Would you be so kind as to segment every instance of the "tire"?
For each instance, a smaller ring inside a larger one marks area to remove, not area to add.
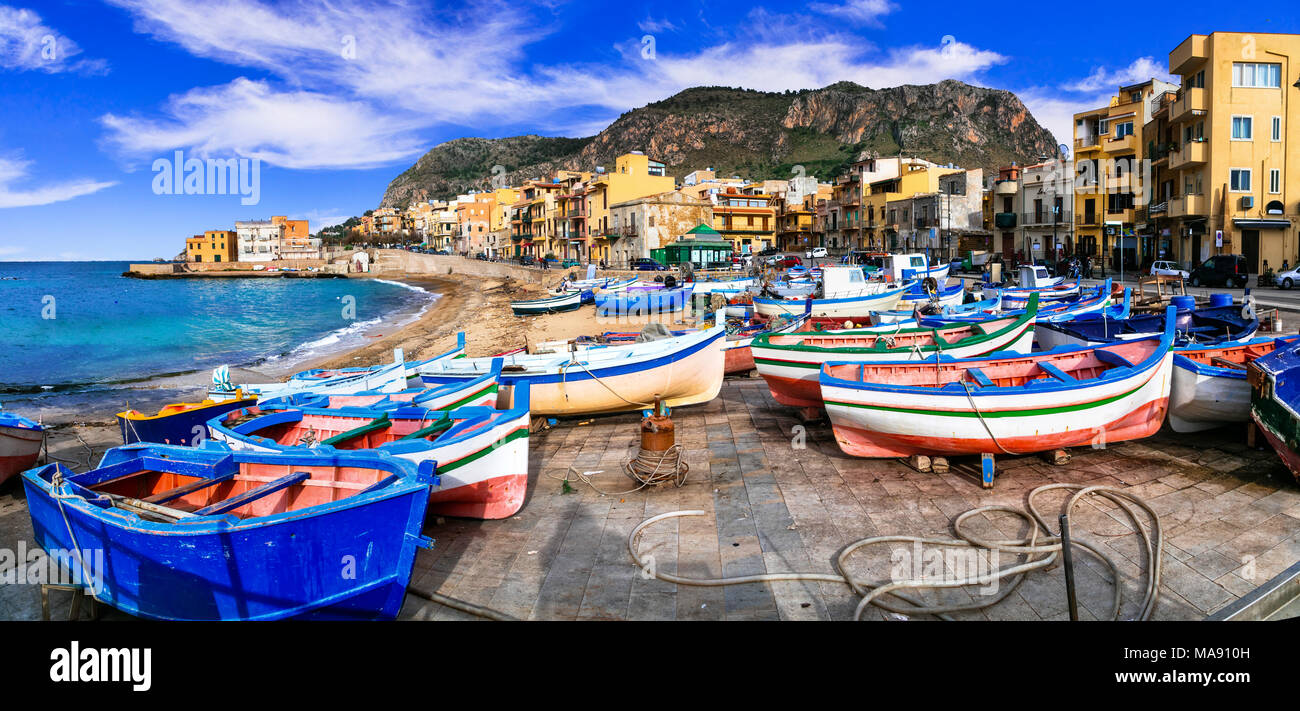
[[[1283,290],[1290,290],[1293,286],[1293,280],[1289,277],[1283,280],[1282,285]]]
[[[1201,283],[1200,282],[1199,276],[1193,276],[1191,279],[1191,286],[1196,287],[1200,287]]]

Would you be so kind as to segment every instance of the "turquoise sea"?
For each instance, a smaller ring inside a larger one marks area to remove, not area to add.
[[[9,410],[86,408],[98,410],[121,402],[154,401],[175,395],[161,392],[143,396],[122,390],[185,382],[189,386],[185,396],[201,395],[208,372],[219,364],[281,373],[304,361],[362,345],[370,334],[416,318],[438,296],[414,286],[372,279],[219,279],[141,280],[122,277],[128,262],[0,262],[0,405]]]

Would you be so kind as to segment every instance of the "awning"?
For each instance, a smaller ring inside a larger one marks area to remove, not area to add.
[[[1278,229],[1285,229],[1291,227],[1291,221],[1286,219],[1252,218],[1234,218],[1233,222],[1235,226],[1253,228]]]

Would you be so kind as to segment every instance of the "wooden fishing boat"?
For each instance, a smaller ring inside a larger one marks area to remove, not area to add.
[[[965,296],[965,282],[959,278],[954,278],[944,282],[939,282],[933,293],[926,290],[924,284],[915,284],[904,294],[900,302],[901,310],[910,311],[920,306],[933,305],[939,308],[953,307],[961,305]]]
[[[1266,439],[1299,482],[1300,480],[1300,344],[1286,343],[1274,348],[1273,352],[1256,358],[1247,365],[1247,381],[1251,390],[1251,416],[1264,434]]]
[[[436,461],[440,479],[429,497],[429,510],[436,514],[471,518],[494,519],[510,517],[522,507],[527,491],[530,410],[527,384],[512,387],[507,410],[471,406],[439,411],[413,405],[384,410],[362,407],[300,407],[267,412],[259,407],[237,410],[208,422],[213,438],[237,450],[283,452],[299,448],[357,450],[371,449],[417,463]]]
[[[211,441],[198,448],[140,443],[109,449],[96,469],[78,475],[57,462],[23,474],[35,539],[47,551],[65,561],[99,600],[136,616],[163,620],[392,619],[400,611],[418,546],[431,547],[433,542],[420,535],[430,486],[438,481],[432,461],[420,466],[383,453],[299,450],[283,453],[234,452]]]
[[[980,358],[932,357],[923,362],[828,362],[821,367],[820,387],[838,444],[846,454],[865,457],[898,457],[916,454],[1026,454],[1075,446],[1104,444],[1150,436],[1161,428],[1168,406],[1172,368],[1173,318],[1162,335],[1098,347],[1020,356],[1001,354]]]
[[[711,401],[720,390],[724,374],[724,355],[720,347],[725,337],[725,328],[715,327],[680,336],[615,347],[593,348],[572,353],[517,355],[506,357],[501,377],[502,385],[528,383],[534,415],[586,415],[648,409],[659,395],[670,408]],[[470,358],[436,363],[421,368],[420,375],[425,385],[440,385],[478,377],[492,366],[489,359]]]
[[[759,324],[743,328],[738,332],[728,334],[726,342],[723,347],[724,353],[724,374],[729,375],[746,373],[755,369],[755,363],[751,348],[752,340],[761,333],[779,334],[792,333],[807,330],[811,318],[805,314],[788,320],[779,320],[774,328],[766,331],[767,325]]]
[[[1246,378],[1248,364],[1258,358],[1273,352],[1277,347],[1287,347],[1300,343],[1300,335],[1279,338],[1267,337],[1210,345],[1193,345],[1174,348],[1173,370],[1169,406],[1169,424],[1175,432],[1194,432],[1250,420],[1250,388]]]
[[[1104,312],[1076,315],[1071,318],[1040,324],[1034,336],[1040,349],[1047,350],[1059,347],[1074,347],[1099,345],[1157,334],[1164,330],[1164,314],[1131,315],[1123,318],[1115,318]],[[1197,344],[1206,345],[1251,339],[1255,335],[1260,322],[1252,311],[1247,319],[1242,316],[1241,307],[1231,306],[1202,309],[1177,308],[1175,346]]]
[[[596,312],[599,317],[616,316],[632,316],[678,312],[684,309],[690,302],[693,287],[689,284],[683,287],[670,289],[661,287],[657,289],[630,288],[622,292],[596,295]]]
[[[0,485],[11,477],[32,467],[36,462],[44,440],[45,432],[44,427],[35,421],[13,413],[0,411]]]
[[[400,348],[394,350],[394,362],[368,367],[333,369],[312,369],[294,374],[287,381],[275,383],[234,385],[230,382],[228,366],[221,366],[213,371],[213,385],[208,394],[213,401],[231,399],[238,393],[256,395],[260,398],[270,398],[300,392],[313,392],[319,394],[332,394],[353,393],[374,390],[393,392],[406,389],[420,366],[465,357],[465,337],[463,332],[457,334],[457,347],[427,360],[406,362]]]
[[[244,406],[257,405],[262,411],[300,407],[332,408],[351,407],[366,407],[379,410],[410,406],[416,406],[429,410],[444,410],[473,406],[495,408],[499,389],[499,380],[502,358],[496,358],[492,369],[478,378],[431,388],[412,388],[396,392],[368,391],[352,394],[318,395],[314,393],[297,393],[252,403]]]
[[[148,415],[132,409],[116,414],[123,443],[148,442],[163,444],[192,445],[207,438],[206,422],[211,418],[234,409],[256,405],[257,397],[245,397],[242,392],[237,391],[231,399],[217,400],[209,398],[197,403],[173,403],[165,405],[155,415]]]
[[[937,353],[957,358],[976,357],[999,351],[1031,352],[1038,300],[1031,298],[1029,307],[1023,315],[977,323],[961,323],[931,328],[880,327],[869,331],[844,331],[832,333],[801,333],[782,335],[759,335],[751,344],[758,373],[765,379],[773,398],[784,405],[807,408],[822,407],[822,394],[817,375],[824,363],[834,361],[866,362],[920,360]]]
[[[573,310],[579,308],[583,301],[584,294],[590,296],[591,292],[588,290],[567,292],[563,294],[539,299],[512,301],[510,303],[513,313],[518,316],[534,315],[560,312]]]
[[[561,287],[564,291],[594,291],[601,290],[609,292],[624,290],[637,283],[638,277],[623,278],[619,277],[607,277],[597,279],[570,281],[563,281]]]
[[[865,288],[862,295],[837,298],[828,298],[812,299],[811,313],[814,317],[847,318],[867,318],[872,312],[893,310],[897,307],[904,293],[911,283],[891,288],[882,284],[873,289]],[[803,311],[806,298],[777,299],[755,297],[753,301],[757,314],[769,317],[798,314]]]
[[[1081,292],[1082,286],[1080,281],[1076,279],[1071,282],[1065,282],[1062,277],[1059,282],[1048,286],[1028,287],[1004,287],[999,290],[1003,308],[1011,309],[1022,308],[1024,303],[1032,293],[1039,295],[1040,300],[1044,302],[1077,297]]]
[[[1038,303],[1038,323],[1067,320],[1083,314],[1105,311],[1109,318],[1123,318],[1128,316],[1131,302],[1129,289],[1125,287],[1123,302],[1118,306],[1112,304],[1111,282],[1109,278],[1102,284],[1087,289],[1076,299],[1058,300]],[[940,316],[921,316],[922,325],[936,326],[957,322],[979,322],[1023,313],[1024,309],[1004,309],[1000,297],[992,308],[986,306],[990,300],[959,306],[948,307]]]

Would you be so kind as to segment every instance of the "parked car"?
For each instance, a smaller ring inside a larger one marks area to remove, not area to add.
[[[561,268],[581,267],[581,263],[577,260],[569,259],[565,259],[560,265]]]
[[[792,255],[786,255],[775,258],[774,265],[779,268],[787,269],[794,266],[802,265],[802,261],[799,257]]]
[[[525,266],[534,266],[537,262],[536,258],[530,255],[523,255],[519,257],[519,261],[520,265]]]
[[[828,256],[827,248],[818,246],[806,251],[805,255],[807,259],[824,258]]]
[[[1300,282],[1300,267],[1296,267],[1276,274],[1275,279],[1275,286],[1284,289],[1290,289]]]
[[[1190,283],[1193,287],[1206,286],[1222,286],[1244,288],[1248,281],[1248,270],[1246,259],[1243,255],[1226,254],[1213,256],[1194,268],[1190,274]]]
[[[636,258],[631,261],[630,265],[630,269],[640,271],[667,271],[668,267],[658,262],[652,258]]]
[[[1189,277],[1189,273],[1178,264],[1170,261],[1154,261],[1149,269],[1152,276],[1174,276],[1186,279]]]

